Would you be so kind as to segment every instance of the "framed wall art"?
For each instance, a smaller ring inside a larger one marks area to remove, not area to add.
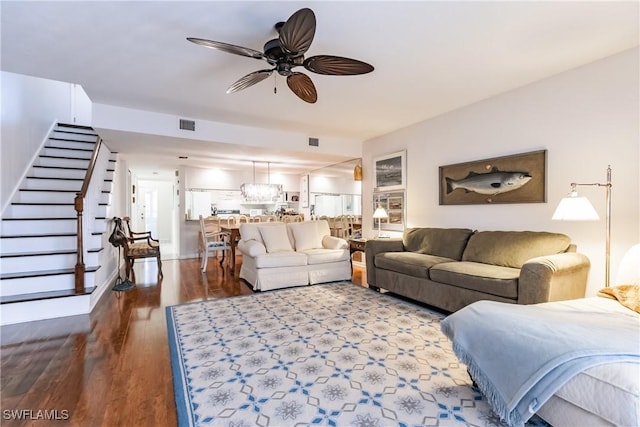
[[[440,205],[522,203],[546,203],[546,150],[531,152],[443,166],[439,167],[439,199]]]
[[[406,186],[406,151],[405,150],[374,158],[374,169],[375,173],[374,180],[374,191],[380,192],[404,189]]]
[[[380,219],[374,218],[374,228],[378,228],[378,221],[382,222],[380,225],[382,230],[387,230],[402,231],[405,226],[405,216],[406,208],[405,191],[394,191],[392,192],[380,192],[374,193],[373,198],[374,203],[373,212],[379,206],[383,207],[387,213],[388,218]]]

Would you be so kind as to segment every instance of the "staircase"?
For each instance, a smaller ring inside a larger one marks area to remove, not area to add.
[[[78,292],[75,288],[75,268],[77,260],[78,222],[74,204],[75,195],[80,191],[99,137],[92,128],[59,123],[55,126],[48,139],[3,215],[0,226],[0,324],[3,324],[88,313],[104,290],[96,291],[109,275],[109,271],[100,273],[102,263],[112,270],[114,264],[112,250],[105,250],[108,228],[107,212],[109,207],[115,169],[115,155],[102,143],[91,180],[91,188],[85,197],[83,220],[84,291]]]

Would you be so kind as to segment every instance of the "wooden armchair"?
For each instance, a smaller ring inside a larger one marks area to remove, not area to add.
[[[136,232],[131,230],[130,221],[129,217],[122,218],[126,223],[128,234],[128,240],[123,244],[126,273],[127,278],[131,277],[135,282],[135,273],[133,270],[133,265],[136,259],[149,258],[156,258],[158,266],[158,276],[163,278],[161,257],[160,250],[160,245],[159,241],[153,238],[150,231]]]

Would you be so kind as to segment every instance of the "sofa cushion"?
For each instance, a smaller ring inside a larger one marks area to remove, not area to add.
[[[322,248],[322,240],[323,236],[320,232],[318,225],[316,221],[305,221],[307,222],[289,223],[288,226],[292,232],[295,242],[295,251],[302,251],[312,249]]]
[[[263,243],[263,241],[258,227],[259,223],[240,223],[239,228],[240,235],[242,240],[254,240],[258,242]],[[270,223],[265,223],[268,224]]]
[[[563,234],[544,232],[520,231],[482,231],[474,234],[470,237],[462,257],[463,261],[477,262],[507,267],[520,268],[528,260],[535,257],[551,255],[565,252],[569,247],[571,242],[569,237]]]
[[[303,266],[307,265],[307,257],[305,254],[292,251],[287,252],[279,252],[269,253],[262,255],[258,255],[255,259],[256,268],[292,267],[295,266]]]
[[[479,263],[461,261],[463,262],[452,262],[437,264],[430,269],[429,274],[432,281],[443,283],[480,292],[512,299],[517,299],[518,295],[518,281],[520,270],[516,268],[505,267]]]
[[[310,249],[303,252],[301,252],[307,255],[307,262],[309,265],[322,264],[349,260],[349,249]]]
[[[268,253],[283,252],[289,252],[293,251],[288,235],[287,229],[285,223],[279,223],[275,225],[267,224],[258,226],[262,239],[263,240]]]
[[[237,247],[242,253],[252,257],[255,257],[266,253],[266,249],[263,243],[257,241],[252,239],[253,240],[239,240]]]
[[[456,260],[460,260],[468,240],[473,233],[473,230],[467,229],[459,229],[453,228],[449,229],[439,228],[407,228],[403,234],[403,244],[406,251],[432,255]]]
[[[428,272],[431,267],[439,263],[455,261],[453,259],[412,252],[384,252],[376,255],[374,259],[375,267],[421,278],[429,278]]]
[[[349,243],[345,239],[329,235],[325,235],[322,239],[322,247],[326,249],[349,249]]]

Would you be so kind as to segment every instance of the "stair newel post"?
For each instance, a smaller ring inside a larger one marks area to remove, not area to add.
[[[85,268],[83,256],[84,250],[83,243],[84,239],[83,232],[83,222],[84,200],[89,190],[89,186],[98,158],[102,142],[102,138],[98,137],[88,166],[81,190],[76,195],[74,202],[74,207],[77,213],[77,262],[75,268],[75,292],[79,294],[84,293],[85,287]]]
[[[85,267],[83,257],[83,221],[84,199],[83,193],[77,193],[73,204],[77,214],[77,261],[75,267],[75,292],[79,294],[83,293],[85,288]]]

